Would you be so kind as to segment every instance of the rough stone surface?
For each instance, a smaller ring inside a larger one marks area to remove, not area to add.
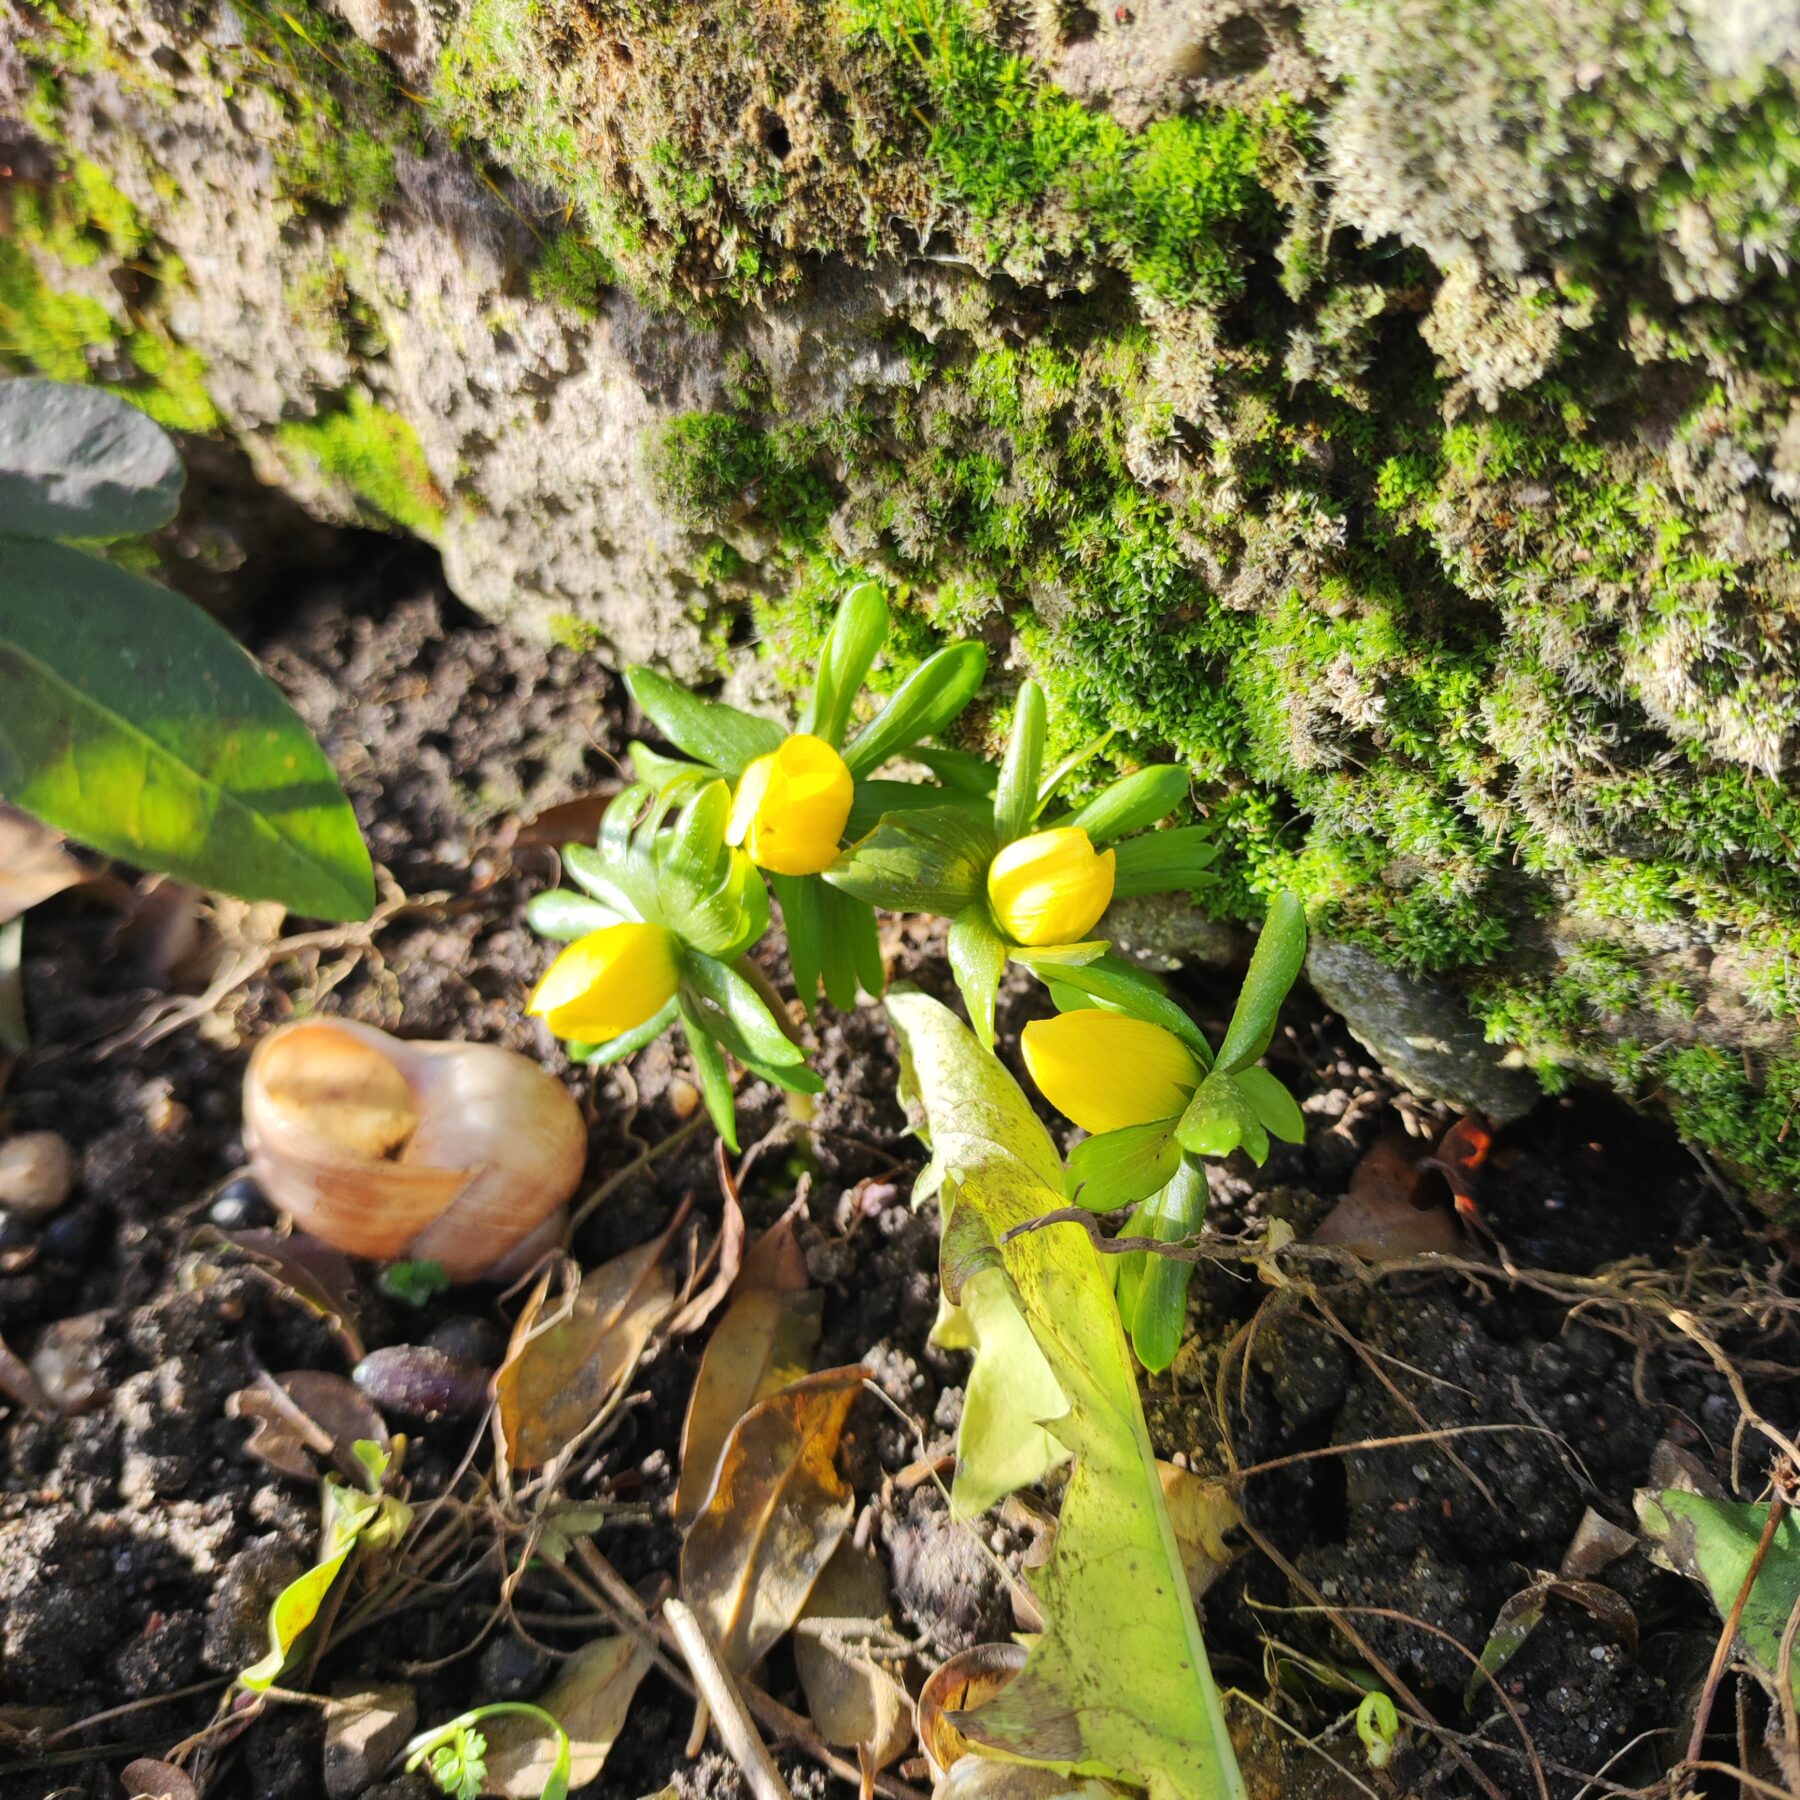
[[[335,1709],[327,1716],[323,1765],[324,1785],[330,1800],[354,1800],[371,1786],[413,1734],[418,1716],[416,1697],[410,1685],[397,1683],[366,1691],[349,1688],[334,1691]]]
[[[298,0],[0,0],[0,360],[117,387],[203,448],[211,500],[158,546],[189,577],[231,564],[257,529],[219,498],[250,471],[319,517],[388,525],[432,539],[465,601],[520,628],[769,699],[808,673],[829,601],[854,571],[882,576],[903,603],[894,673],[949,630],[986,638],[996,675],[968,741],[993,744],[1021,668],[1048,682],[1063,748],[1111,726],[1115,760],[1183,757],[1222,852],[1194,919],[1132,928],[1154,953],[1217,952],[1281,884],[1302,894],[1322,935],[1462,998],[1483,1032],[1553,1083],[1584,1073],[1658,1105],[1768,1203],[1800,1189],[1800,564],[1800,101],[1800,6],[1743,0],[1136,0],[1132,7],[982,7],[973,0],[865,0],[826,9],[755,0]]]

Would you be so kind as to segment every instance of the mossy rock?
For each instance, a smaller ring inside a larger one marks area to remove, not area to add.
[[[1304,895],[1324,936],[1463,1003],[1497,1047],[1553,1084],[1588,1074],[1671,1110],[1695,1142],[1778,1210],[1800,1183],[1800,586],[1794,548],[1800,493],[1800,24],[1776,9],[1654,0],[1329,0],[1020,8],[969,0],[346,0],[324,7],[8,0],[0,106],[16,118],[10,262],[0,265],[0,354],[105,380],[231,439],[314,510],[432,536],[464,598],[529,630],[765,690],[803,672],[843,580],[872,572],[904,602],[895,673],[943,631],[978,632],[1047,680],[1067,744],[1110,727],[1115,760],[1181,755],[1223,852],[1201,904],[1212,920],[1252,920],[1278,884]],[[970,734],[1005,716],[1004,678]]]

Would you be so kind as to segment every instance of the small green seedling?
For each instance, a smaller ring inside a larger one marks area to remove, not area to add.
[[[378,1290],[388,1298],[415,1309],[422,1308],[438,1295],[447,1291],[451,1285],[442,1262],[432,1261],[401,1261],[385,1266],[377,1277]]]
[[[454,1800],[476,1800],[485,1791],[487,1740],[478,1727],[483,1719],[507,1715],[528,1717],[552,1735],[556,1747],[552,1764],[540,1791],[539,1800],[566,1800],[572,1776],[572,1745],[561,1723],[545,1709],[527,1702],[479,1705],[442,1725],[415,1736],[406,1747],[405,1773],[413,1773],[423,1768],[440,1792]]]
[[[1398,1745],[1402,1729],[1397,1710],[1390,1696],[1382,1690],[1373,1690],[1366,1694],[1358,1707],[1355,1719],[1356,1729],[1371,1769],[1382,1770],[1387,1767]]]

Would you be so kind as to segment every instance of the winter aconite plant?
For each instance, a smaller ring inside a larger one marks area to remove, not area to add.
[[[632,746],[640,780],[609,805],[596,846],[567,846],[563,866],[576,887],[539,895],[529,913],[537,931],[566,942],[529,1001],[579,1061],[614,1062],[679,1023],[720,1134],[736,1143],[731,1063],[794,1092],[819,1092],[795,1019],[748,954],[771,922],[765,874],[778,898],[798,999],[811,1014],[820,989],[841,1009],[885,988],[876,909],[947,917],[950,964],[975,1030],[920,994],[897,993],[890,1006],[933,1155],[918,1192],[942,1206],[945,1312],[938,1341],[976,1350],[959,1440],[954,1506],[972,1513],[1073,1458],[1054,1551],[1038,1593],[1047,1621],[1021,1677],[975,1715],[982,1745],[1148,1788],[1155,1800],[1237,1800],[1244,1792],[1205,1659],[1137,1395],[1129,1348],[1148,1369],[1168,1367],[1181,1341],[1190,1264],[1143,1250],[1103,1259],[1070,1223],[1031,1227],[1069,1199],[1097,1210],[1132,1209],[1130,1232],[1174,1246],[1199,1230],[1207,1189],[1202,1160],[1300,1135],[1298,1107],[1260,1061],[1305,949],[1304,915],[1290,895],[1276,899],[1218,1054],[1160,981],[1112,951],[1106,919],[1115,899],[1192,888],[1215,855],[1202,827],[1163,825],[1188,795],[1186,771],[1166,765],[1129,773],[1077,804],[1058,801],[1064,782],[1107,741],[1094,741],[1046,772],[1050,724],[1042,690],[1023,682],[1000,763],[934,742],[973,698],[986,666],[980,645],[953,645],[930,658],[854,733],[855,704],[889,627],[886,601],[867,583],[845,596],[823,648],[816,689],[792,732],[636,668],[627,677],[638,706],[684,756]],[[1064,1168],[1047,1133],[994,1051],[997,991],[1009,960],[1043,981],[1059,1013],[1024,1030],[1023,1061],[1046,1097],[1087,1133]],[[453,1794],[483,1779],[473,1714],[415,1742],[413,1760]],[[897,779],[887,765],[902,761],[931,778]],[[1141,1571],[1138,1583],[1099,1575],[1115,1565]]]

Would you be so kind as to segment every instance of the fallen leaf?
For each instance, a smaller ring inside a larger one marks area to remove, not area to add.
[[[1636,1613],[1623,1597],[1601,1583],[1585,1580],[1570,1580],[1540,1572],[1529,1587],[1511,1596],[1502,1606],[1465,1690],[1464,1710],[1473,1708],[1491,1682],[1514,1658],[1544,1618],[1549,1599],[1558,1597],[1581,1607],[1620,1638],[1634,1659],[1638,1651],[1639,1631]]]
[[[1065,1774],[1035,1766],[1011,1763],[970,1753],[959,1758],[933,1790],[933,1800],[1102,1800],[1130,1792],[1105,1782]]]
[[[7,923],[44,900],[93,878],[90,871],[66,850],[64,836],[11,807],[0,803],[0,924]]]
[[[299,1231],[289,1234],[263,1229],[220,1232],[206,1226],[195,1239],[203,1249],[223,1243],[244,1251],[254,1269],[286,1300],[319,1317],[337,1334],[352,1364],[360,1362],[365,1354],[355,1302],[355,1274],[348,1258],[330,1246]],[[212,1277],[195,1274],[203,1283]]]
[[[949,1658],[928,1676],[917,1701],[918,1734],[934,1778],[941,1781],[950,1769],[975,1747],[952,1722],[952,1715],[973,1711],[999,1694],[1023,1670],[1028,1656],[1024,1646],[1014,1643],[981,1644]]]
[[[622,1729],[631,1701],[652,1663],[648,1652],[636,1638],[621,1635],[592,1641],[568,1658],[551,1687],[534,1702],[558,1721],[571,1741],[571,1789],[580,1789],[597,1778]],[[517,1800],[537,1800],[557,1754],[555,1740],[522,1715],[501,1715],[488,1726],[487,1780],[482,1792]]]
[[[619,791],[618,785],[614,784],[600,790],[548,806],[530,818],[517,818],[507,821],[496,836],[495,849],[508,852],[532,848],[560,849],[571,842],[590,844],[595,840],[606,810]]]
[[[865,1772],[886,1768],[909,1748],[914,1736],[913,1706],[899,1677],[908,1651],[890,1623],[888,1581],[875,1553],[842,1542],[813,1587],[796,1628],[793,1656],[810,1713],[826,1744],[856,1750]]]
[[[1159,1459],[1157,1471],[1191,1593],[1196,1602],[1247,1547],[1240,1534],[1244,1518],[1224,1485],[1204,1479]]]
[[[121,1781],[129,1800],[202,1800],[202,1790],[183,1770],[169,1763],[149,1758],[139,1758],[128,1764],[121,1773]]]
[[[649,1243],[612,1260],[586,1275],[571,1302],[547,1323],[539,1324],[534,1305],[522,1312],[496,1383],[498,1417],[508,1463],[513,1469],[534,1469],[553,1459],[604,1416],[619,1397],[655,1328],[666,1319],[676,1299],[675,1281],[662,1262],[667,1245],[685,1213],[683,1208],[665,1231]]]
[[[1338,1245],[1369,1262],[1396,1261],[1431,1252],[1456,1253],[1466,1248],[1454,1216],[1439,1204],[1418,1207],[1421,1159],[1415,1145],[1395,1131],[1380,1137],[1357,1163],[1346,1194],[1311,1234],[1312,1242]]]
[[[1558,1574],[1566,1580],[1589,1580],[1635,1548],[1638,1541],[1630,1533],[1612,1524],[1590,1506],[1586,1509],[1559,1564]]]
[[[260,1378],[257,1384],[232,1394],[225,1405],[228,1417],[251,1421],[254,1429],[244,1448],[275,1470],[302,1479],[317,1479],[323,1463],[332,1463],[350,1479],[360,1479],[363,1471],[351,1447],[360,1439],[386,1446],[390,1440],[381,1415],[348,1379],[328,1372],[307,1370]]]
[[[726,1441],[738,1420],[754,1405],[806,1375],[821,1328],[822,1295],[808,1288],[805,1262],[790,1219],[783,1219],[761,1237],[746,1257],[733,1288],[731,1302],[706,1344],[682,1431],[680,1477],[674,1504],[677,1524],[684,1530],[704,1507],[712,1489]]]
[[[849,1366],[812,1375],[759,1402],[737,1422],[723,1451],[718,1477],[706,1505],[687,1532],[680,1556],[680,1592],[708,1629],[727,1668],[745,1674],[796,1622],[815,1582],[850,1525],[854,1498],[836,1470],[835,1457],[846,1420],[868,1374],[861,1366]]]
[[[712,1277],[705,1288],[691,1296],[667,1325],[671,1335],[684,1335],[703,1326],[734,1286],[741,1271],[746,1227],[739,1194],[722,1140],[714,1140],[715,1169],[723,1203],[721,1229],[708,1254],[708,1262],[713,1265]]]
[[[32,1413],[46,1419],[55,1415],[57,1409],[31,1368],[0,1340],[0,1397],[8,1398]]]

